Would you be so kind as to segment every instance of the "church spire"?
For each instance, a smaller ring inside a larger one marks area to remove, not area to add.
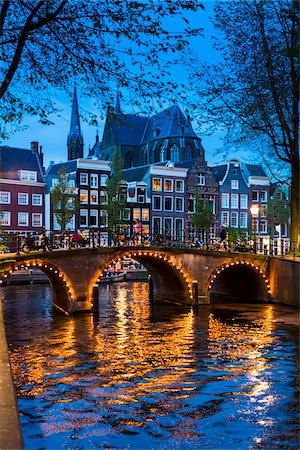
[[[121,113],[120,100],[120,91],[118,86],[117,90],[116,97],[115,112],[117,113]]]
[[[83,158],[83,137],[81,133],[80,120],[78,104],[77,95],[76,85],[75,84],[73,96],[71,117],[70,130],[68,136],[67,142],[68,152],[68,160],[76,159],[79,158]]]

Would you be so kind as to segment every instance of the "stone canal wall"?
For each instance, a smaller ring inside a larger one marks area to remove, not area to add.
[[[298,307],[300,306],[300,259],[296,260],[284,258],[272,258],[270,265],[270,284],[273,292],[272,301]]]
[[[0,450],[19,450],[23,449],[23,443],[16,397],[11,370],[8,352],[8,348],[6,339],[4,323],[2,312],[2,305],[0,301]]]

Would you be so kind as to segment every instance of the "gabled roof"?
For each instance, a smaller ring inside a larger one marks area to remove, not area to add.
[[[51,165],[47,170],[47,176],[55,177],[58,173],[61,168],[64,167],[67,173],[68,172],[75,172],[77,169],[77,158],[76,160],[72,160],[64,162]]]
[[[37,182],[44,182],[42,173],[38,154],[34,150],[17,148],[16,147],[0,146],[0,166],[1,178],[15,180],[19,180],[18,170],[24,170],[33,171],[37,172]]]
[[[150,167],[157,166],[168,166],[169,162],[170,161],[165,161],[163,162],[155,163],[142,166],[139,166],[128,169],[123,170],[122,175],[123,179],[128,182],[137,181],[142,181],[147,173],[149,171]]]
[[[141,142],[145,127],[147,123],[148,119],[147,117],[132,115],[116,114],[112,113],[109,117],[107,122],[112,129],[112,131],[117,140],[119,144],[134,146],[139,146]]]
[[[246,167],[249,173],[249,176],[252,176],[267,177],[267,175],[264,169],[261,165],[247,164],[245,164]]]
[[[215,166],[211,168],[213,174],[217,182],[222,181],[226,173],[227,167],[226,163],[225,165]]]

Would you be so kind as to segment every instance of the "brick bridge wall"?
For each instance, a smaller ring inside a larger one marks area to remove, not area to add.
[[[297,304],[295,297],[297,287],[291,288],[295,280],[295,273],[299,273],[300,264],[286,261],[282,263],[276,258],[260,255],[217,252],[210,252],[181,249],[149,248],[114,248],[78,249],[55,251],[48,253],[33,253],[17,256],[12,261],[3,262],[5,255],[0,257],[0,264],[4,270],[3,274],[7,275],[21,265],[26,265],[40,268],[48,276],[53,287],[54,295],[53,303],[64,311],[73,312],[80,310],[91,310],[93,287],[104,270],[113,262],[125,256],[130,256],[143,264],[151,275],[153,286],[153,295],[154,301],[168,301],[193,305],[206,303],[210,303],[210,293],[229,294],[233,284],[238,294],[250,289],[251,285],[255,285],[255,290],[249,297],[253,297],[257,291],[261,301],[273,300],[283,301],[289,304]]]

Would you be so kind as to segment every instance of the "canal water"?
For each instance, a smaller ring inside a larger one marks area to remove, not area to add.
[[[47,286],[8,286],[1,289],[6,329],[26,450],[43,449],[214,449],[295,449],[299,447],[299,401],[297,365],[299,361],[299,344],[298,311],[290,307],[275,305],[225,303],[199,307],[198,311],[171,306],[149,305],[147,283],[118,283],[109,288],[101,287],[99,294],[99,315],[62,316],[54,313],[51,303],[51,289]]]

